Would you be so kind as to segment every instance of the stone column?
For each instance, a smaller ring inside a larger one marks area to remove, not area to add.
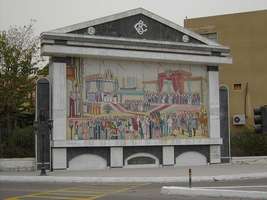
[[[218,66],[207,66],[208,76],[208,101],[209,121],[209,137],[212,138],[220,138],[220,118],[219,91],[219,70]],[[214,146],[210,146],[210,163],[220,163],[221,161],[220,149],[220,145],[212,145]]]
[[[110,150],[110,167],[118,168],[119,167],[123,167],[123,147],[111,147]]]
[[[49,70],[51,70],[52,85],[52,109],[53,129],[52,141],[59,140],[66,140],[66,115],[67,107],[66,103],[67,99],[66,90],[66,63],[64,58],[53,58],[51,61],[50,65]],[[63,169],[67,167],[67,157],[66,148],[53,148],[53,154],[52,152],[53,160],[53,168],[56,169]]]
[[[162,147],[163,157],[163,166],[170,166],[174,165],[174,146],[164,146]]]

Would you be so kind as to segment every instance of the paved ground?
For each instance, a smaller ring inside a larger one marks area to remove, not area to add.
[[[32,200],[49,199],[84,200],[91,200],[95,199],[104,200],[123,200],[127,199],[132,200],[140,199],[153,200],[172,200],[176,199],[181,200],[222,200],[227,198],[209,198],[205,197],[201,198],[196,198],[167,195],[161,195],[160,190],[163,185],[168,185],[187,186],[187,183],[167,184],[134,183],[102,184],[93,184],[71,183],[66,184],[54,183],[22,183],[2,182],[0,185],[0,200]],[[221,181],[211,182],[213,183],[203,182],[193,183],[193,187],[216,187],[216,189],[224,189],[227,187],[230,189],[246,190],[267,191],[267,179],[259,179],[255,180],[251,180],[229,181],[225,182]],[[230,200],[238,200],[232,198]]]
[[[171,177],[184,176],[188,176],[188,167],[164,167],[162,168],[141,168],[137,169],[125,168],[117,168],[98,170],[77,171],[65,170],[57,170],[53,172],[49,172],[49,176],[57,176],[88,177],[164,177]],[[254,173],[258,173],[267,172],[267,164],[253,164],[249,165],[227,164],[212,164],[214,165],[196,166],[190,167],[194,176],[209,176],[226,175],[241,174]],[[1,175],[14,176],[34,176],[39,175],[39,172],[0,172],[0,177]]]

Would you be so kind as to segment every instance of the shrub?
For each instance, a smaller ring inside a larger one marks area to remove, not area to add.
[[[231,137],[231,150],[232,156],[267,156],[267,135],[265,134],[257,134],[253,132],[245,132],[243,133],[236,134],[232,136]]]
[[[26,126],[28,127],[20,128],[16,128],[10,136],[4,141],[0,144],[0,157],[3,158],[13,158],[18,157],[16,158],[30,157],[34,157],[35,155],[35,139],[32,126]]]

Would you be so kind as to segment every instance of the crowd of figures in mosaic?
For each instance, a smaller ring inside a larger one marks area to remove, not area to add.
[[[156,139],[181,137],[179,138],[208,137],[208,120],[206,106],[206,101],[203,94],[206,90],[206,75],[205,70],[199,67],[177,66],[165,67],[146,64],[144,67],[142,63],[135,63],[135,69],[126,62],[122,63],[114,63],[114,61],[107,61],[106,65],[96,60],[91,61],[87,58],[86,62],[83,60],[74,60],[68,66],[67,70],[68,112],[68,129],[67,138],[73,140],[80,140],[139,139]]]
[[[205,130],[205,122],[207,119],[205,115],[201,116],[199,112],[179,112],[181,113],[165,115],[160,116],[160,113],[154,113],[150,116],[124,117],[109,117],[89,118],[81,120],[74,119],[70,119],[69,123],[69,127],[71,131],[71,139],[126,139],[158,139],[164,137],[175,137],[181,135],[191,137],[195,137],[198,129],[202,127],[202,131],[200,135],[205,136],[207,130]]]

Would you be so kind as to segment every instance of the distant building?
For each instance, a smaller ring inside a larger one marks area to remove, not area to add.
[[[258,11],[214,16],[189,19],[185,19],[184,26],[210,39],[218,42],[231,48],[231,54],[233,58],[233,64],[229,66],[223,64],[219,66],[219,74],[221,93],[221,101],[227,101],[227,92],[229,95],[229,105],[230,117],[229,121],[232,133],[243,131],[245,127],[251,128],[253,125],[253,108],[267,104],[267,91],[266,87],[267,75],[267,10]],[[221,103],[223,109],[228,107],[225,103]],[[228,126],[224,122],[223,127]]]
[[[141,8],[139,8],[110,16],[42,33],[41,37],[42,55],[50,57],[49,76],[52,86],[52,117],[54,121],[52,139],[52,160],[54,169],[83,169],[113,167],[163,166],[221,163],[221,149],[222,139],[220,133],[218,64],[231,64],[230,49]]]

